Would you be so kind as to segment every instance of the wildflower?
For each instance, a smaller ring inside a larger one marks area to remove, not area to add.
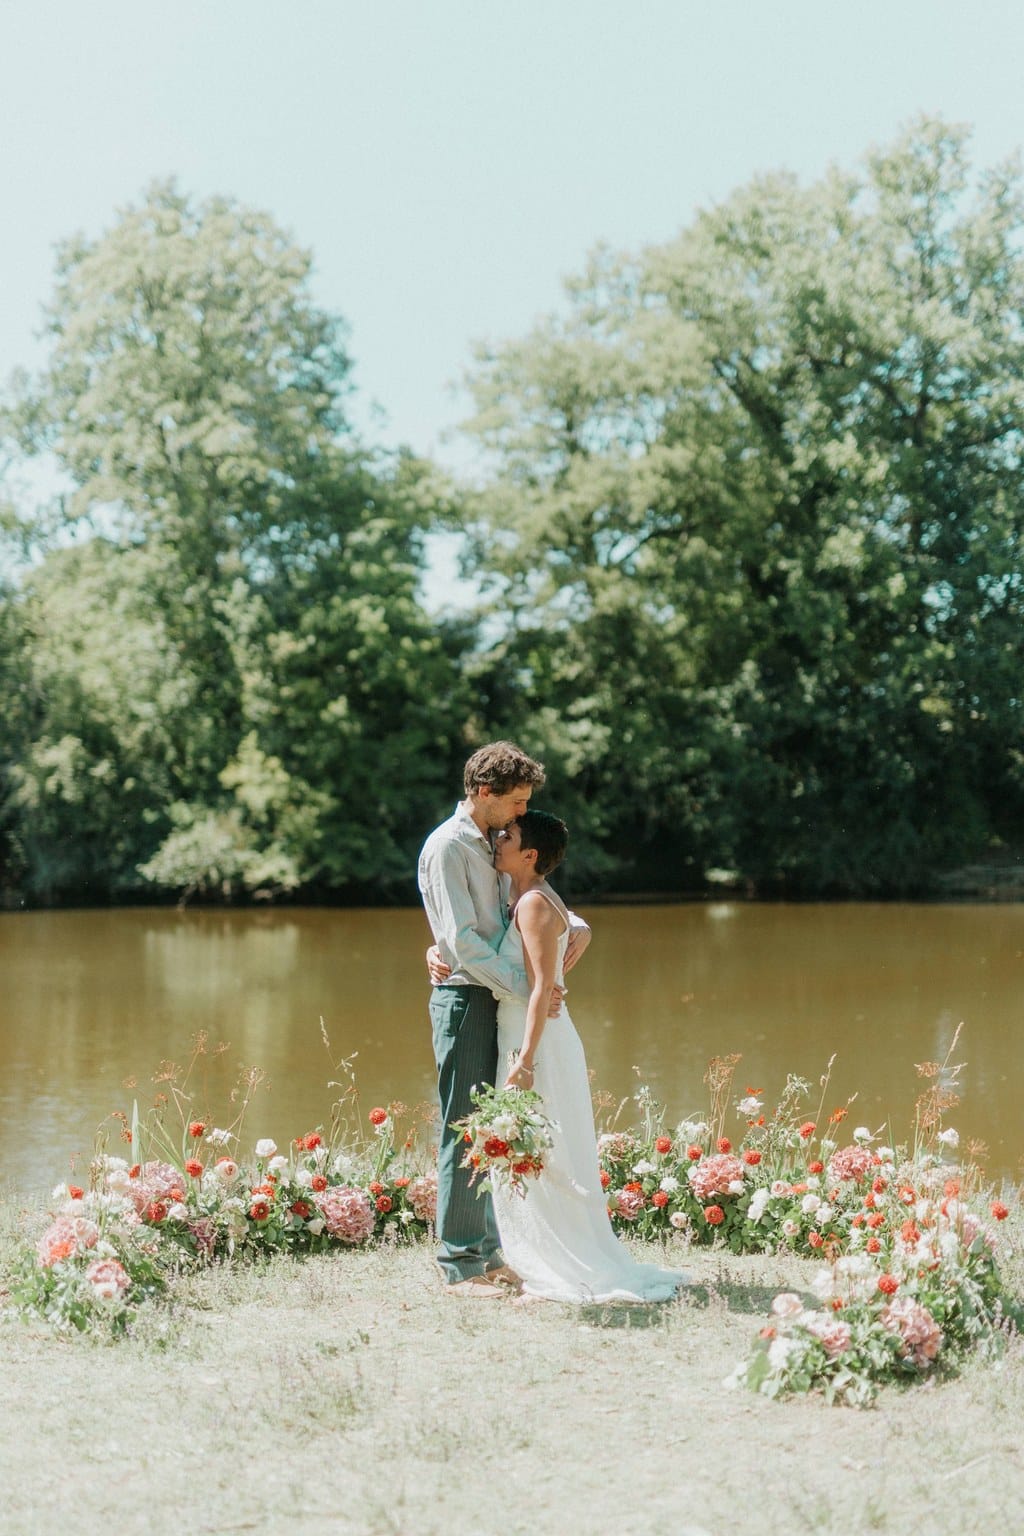
[[[195,1139],[202,1137],[206,1129],[205,1121],[197,1120],[190,1123],[188,1127],[188,1132],[191,1137]]]
[[[806,1141],[814,1134],[816,1127],[815,1122],[807,1121],[799,1129],[798,1134],[801,1139]]]
[[[679,1181],[673,1175],[668,1175],[661,1179],[659,1187],[662,1191],[671,1194],[676,1192],[679,1188]]]
[[[808,1235],[807,1239],[808,1245],[814,1249],[820,1249],[823,1245],[825,1240],[819,1232],[815,1231],[811,1231]]]
[[[704,1219],[709,1225],[716,1226],[721,1224],[724,1220],[724,1211],[719,1205],[712,1205],[705,1208],[704,1213]]]
[[[885,1218],[883,1213],[875,1211],[866,1218],[868,1227],[872,1229],[876,1229],[884,1224]]]
[[[814,1160],[808,1164],[808,1172],[813,1175],[820,1175],[824,1170],[824,1164],[819,1160]]]
[[[876,1236],[870,1236],[865,1245],[867,1253],[877,1254],[881,1249],[881,1242]]]
[[[374,1126],[378,1128],[386,1124],[388,1118],[387,1111],[381,1107],[375,1107],[370,1112],[368,1118],[370,1123]]]
[[[688,1159],[692,1161],[698,1161],[704,1156],[703,1151],[700,1146],[693,1144],[688,1146],[686,1154]]]
[[[374,1196],[379,1196],[383,1191],[383,1186],[380,1182],[375,1180],[368,1185],[369,1193]]]
[[[607,1171],[602,1169],[600,1172],[600,1181],[603,1189],[607,1190],[611,1183],[611,1176]]]
[[[728,1137],[720,1137],[716,1142],[717,1150],[720,1154],[726,1154],[732,1151],[732,1144]]]
[[[894,1295],[899,1288],[899,1282],[895,1277],[887,1272],[879,1277],[877,1284],[878,1290],[887,1295]]]
[[[195,1159],[190,1159],[185,1162],[184,1169],[186,1173],[193,1178],[200,1178],[204,1171],[204,1165],[199,1161]]]
[[[670,1197],[669,1194],[660,1189],[652,1195],[651,1200],[652,1205],[659,1208],[663,1208],[669,1204]]]
[[[794,1219],[786,1219],[782,1224],[782,1231],[785,1236],[790,1237],[796,1236],[799,1232],[799,1225]]]
[[[403,1177],[396,1177],[393,1181],[394,1187],[397,1189],[403,1189],[409,1186],[411,1182],[409,1177],[401,1176]]]
[[[255,1143],[255,1154],[258,1159],[268,1159],[274,1156],[277,1151],[276,1143],[271,1138],[262,1138]]]
[[[263,1196],[258,1196],[251,1201],[249,1212],[252,1219],[258,1221],[265,1221],[269,1216],[271,1208],[269,1201]]]
[[[939,1143],[952,1149],[956,1149],[959,1145],[960,1137],[958,1132],[955,1128],[949,1127],[940,1132],[937,1138]]]
[[[301,1140],[303,1148],[307,1151],[312,1151],[322,1145],[322,1137],[319,1132],[314,1131],[306,1134]]]
[[[215,1164],[215,1172],[223,1181],[227,1182],[235,1178],[238,1173],[238,1166],[232,1159],[225,1157],[220,1157]]]
[[[829,1117],[829,1124],[835,1124],[839,1123],[846,1118],[849,1110],[845,1107],[835,1109]]]
[[[113,1300],[118,1298],[130,1285],[130,1276],[121,1263],[112,1258],[94,1260],[85,1270],[85,1278],[91,1285],[97,1297],[104,1300]]]
[[[658,1153],[663,1155],[672,1151],[672,1141],[670,1137],[666,1136],[659,1136],[655,1142],[655,1149]]]
[[[303,1200],[296,1200],[289,1208],[289,1213],[305,1220],[310,1216],[312,1208],[309,1203]]]
[[[648,1174],[656,1171],[655,1165],[646,1160],[642,1160],[633,1167],[633,1174],[642,1177]]]
[[[70,1185],[68,1188],[68,1195],[71,1200],[81,1200],[84,1196],[84,1189],[78,1186]]]
[[[670,1225],[677,1229],[684,1229],[689,1226],[689,1218],[685,1212],[675,1211],[669,1217]]]
[[[853,1138],[855,1142],[863,1144],[870,1143],[873,1139],[872,1134],[867,1126],[857,1126],[853,1132]]]
[[[877,1194],[883,1193],[888,1188],[887,1180],[878,1175],[872,1182],[872,1191]]]
[[[310,1187],[317,1192],[324,1192],[327,1188],[327,1179],[323,1174],[313,1175],[310,1181]]]
[[[991,1204],[990,1209],[992,1215],[996,1220],[1001,1221],[1005,1220],[1009,1214],[1009,1210],[1006,1205],[999,1201],[996,1201]]]
[[[763,1101],[751,1093],[735,1105],[736,1109],[739,1114],[746,1118],[755,1117],[762,1107]]]
[[[232,1133],[224,1129],[214,1128],[207,1133],[207,1140],[210,1144],[217,1145],[225,1145],[232,1139]]]
[[[762,1155],[760,1151],[756,1149],[747,1149],[743,1154],[743,1161],[749,1166],[757,1166],[762,1161]]]
[[[385,1194],[380,1194],[375,1201],[377,1211],[382,1214],[387,1214],[392,1210],[393,1204],[391,1197]]]
[[[276,1155],[269,1160],[268,1165],[268,1177],[275,1177],[282,1172],[288,1167],[288,1159],[281,1155]]]
[[[791,1186],[783,1180],[775,1180],[770,1187],[770,1193],[772,1197],[778,1197],[787,1196],[791,1191]]]

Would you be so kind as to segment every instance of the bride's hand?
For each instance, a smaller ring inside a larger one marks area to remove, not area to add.
[[[567,973],[578,963],[588,946],[592,938],[592,931],[587,925],[580,922],[578,926],[574,925],[570,931],[563,967],[563,973]]]
[[[447,966],[441,957],[440,951],[437,945],[432,945],[426,952],[426,961],[430,982],[435,986],[441,985],[451,976],[451,968]]]
[[[563,986],[556,984],[551,989],[547,1013],[547,1018],[557,1018],[560,1014],[564,998],[567,994],[567,989]]]
[[[533,1089],[534,1085],[534,1078],[535,1074],[534,1067],[517,1060],[509,1070],[504,1086],[508,1088]]]

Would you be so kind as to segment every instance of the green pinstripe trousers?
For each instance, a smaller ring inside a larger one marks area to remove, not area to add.
[[[446,1283],[454,1283],[481,1274],[501,1261],[497,1228],[490,1196],[469,1185],[469,1171],[460,1167],[464,1146],[460,1133],[451,1130],[451,1123],[472,1112],[470,1093],[476,1086],[493,1085],[497,1066],[497,1002],[489,990],[479,986],[446,986],[432,989],[430,1008],[442,1124],[438,1151],[437,1258]]]

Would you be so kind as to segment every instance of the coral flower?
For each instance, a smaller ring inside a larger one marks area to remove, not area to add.
[[[819,1160],[814,1160],[808,1164],[808,1171],[810,1174],[819,1175],[824,1171],[824,1164]]]
[[[266,1220],[270,1213],[270,1204],[265,1198],[260,1197],[253,1200],[250,1206],[250,1214],[251,1218],[257,1221],[261,1221]]]
[[[392,1209],[393,1203],[391,1197],[385,1194],[380,1194],[375,1201],[377,1211],[383,1214],[389,1213]]]
[[[311,1214],[311,1206],[306,1202],[302,1200],[298,1200],[289,1207],[290,1213],[303,1219],[308,1219]]]
[[[662,1208],[668,1205],[670,1196],[664,1191],[659,1190],[654,1193],[651,1198],[651,1202],[655,1207]]]
[[[803,1140],[807,1140],[814,1134],[816,1127],[815,1122],[808,1122],[802,1124],[798,1131],[799,1137]]]
[[[761,1162],[762,1158],[761,1152],[755,1149],[748,1149],[743,1154],[743,1159],[746,1164],[750,1166],[756,1166]]]
[[[724,1220],[724,1211],[719,1205],[710,1205],[704,1211],[704,1217],[707,1223],[714,1226],[720,1225]]]
[[[600,1181],[603,1189],[609,1189],[611,1182],[611,1175],[605,1170],[600,1170]]]
[[[873,1254],[880,1252],[881,1248],[880,1240],[876,1237],[872,1236],[867,1240],[866,1247],[866,1252]]]
[[[825,1240],[821,1234],[816,1231],[808,1233],[807,1242],[814,1250],[822,1247]]]
[[[84,1196],[84,1191],[82,1187],[71,1185],[68,1189],[68,1193],[71,1200],[81,1200]]]
[[[185,1162],[185,1171],[191,1178],[200,1178],[204,1170],[203,1165],[199,1160],[191,1159]]]
[[[655,1142],[655,1148],[658,1153],[663,1154],[669,1153],[672,1149],[672,1143],[671,1138],[664,1136],[659,1136]]]
[[[310,1132],[302,1140],[302,1144],[305,1150],[311,1151],[322,1145],[322,1136],[317,1132]]]
[[[892,1275],[887,1273],[880,1276],[877,1283],[878,1290],[887,1295],[894,1295],[899,1288],[899,1281]]]
[[[369,1192],[375,1196],[379,1196],[383,1191],[383,1185],[378,1181],[372,1181],[369,1185]]]
[[[696,1145],[688,1145],[686,1154],[689,1160],[694,1161],[700,1160],[703,1156],[703,1152],[702,1148]]]
[[[395,1189],[403,1189],[409,1186],[411,1182],[410,1178],[406,1177],[396,1177],[393,1181]]]
[[[376,1127],[382,1126],[388,1119],[387,1111],[381,1107],[374,1107],[369,1114],[369,1122]]]
[[[313,1190],[319,1192],[324,1192],[327,1188],[327,1179],[323,1174],[313,1176],[310,1182]]]
[[[188,1128],[189,1134],[192,1138],[201,1138],[205,1132],[206,1126],[205,1122],[197,1120],[190,1123]]]
[[[996,1201],[991,1204],[990,1209],[992,1216],[999,1221],[1005,1220],[1009,1214],[1009,1210],[1006,1205],[999,1201]]]
[[[716,1143],[718,1152],[723,1155],[731,1152],[732,1148],[731,1141],[726,1137],[720,1137]]]

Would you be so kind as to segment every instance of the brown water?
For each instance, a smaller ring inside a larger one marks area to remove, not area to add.
[[[42,1190],[67,1173],[71,1155],[89,1156],[97,1124],[112,1110],[146,1104],[161,1060],[187,1060],[197,1030],[232,1048],[210,1065],[211,1108],[219,1111],[240,1064],[265,1067],[271,1087],[259,1094],[247,1129],[282,1142],[328,1119],[333,1071],[319,1031],[322,1016],[336,1057],[353,1054],[364,1107],[399,1098],[411,1104],[432,1097],[433,1075],[422,955],[429,935],[419,911],[318,910],[219,912],[145,910],[0,914],[0,1176],[20,1190]],[[920,1083],[913,1063],[943,1057],[958,1022],[965,1023],[957,1058],[965,1061],[962,1104],[946,1118],[963,1136],[986,1141],[991,1175],[1020,1179],[1024,1145],[1021,1105],[1024,1086],[1024,905],[713,905],[596,908],[588,913],[596,940],[571,981],[570,1006],[598,1085],[623,1096],[648,1082],[675,1118],[705,1106],[702,1077],[710,1055],[741,1052],[736,1088],[762,1087],[770,1101],[791,1071],[817,1082],[833,1052],[837,1059],[825,1101],[829,1110],[857,1091],[850,1122],[878,1127],[891,1117],[894,1136],[906,1136]]]

